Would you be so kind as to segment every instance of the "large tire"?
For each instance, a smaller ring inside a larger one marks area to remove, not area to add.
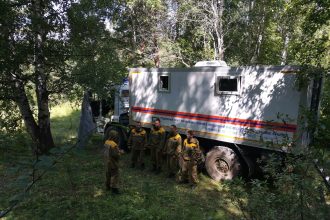
[[[240,174],[241,167],[239,159],[236,153],[231,149],[227,147],[221,146],[217,146],[207,153],[205,165],[208,173],[211,177],[213,179],[217,181],[226,180],[230,180],[234,178]]]
[[[104,142],[108,139],[110,131],[112,131],[113,130],[118,132],[119,136],[119,148],[125,151],[128,151],[127,145],[127,141],[125,137],[124,136],[122,129],[118,127],[114,126],[110,126],[105,130],[103,140],[104,138]]]

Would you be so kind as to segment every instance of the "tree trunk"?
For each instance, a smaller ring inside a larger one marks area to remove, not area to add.
[[[215,42],[215,49],[216,53],[215,59],[218,60],[223,60],[224,58],[224,38],[223,21],[224,1],[225,0],[213,0],[211,4],[213,14],[214,22]]]
[[[34,57],[35,77],[36,89],[36,93],[38,108],[38,116],[39,138],[39,146],[40,153],[45,153],[54,146],[53,138],[52,137],[50,123],[49,100],[49,96],[47,88],[47,76],[45,72],[45,58],[43,49],[47,34],[42,25],[43,20],[43,16],[45,4],[42,0],[32,1],[32,8],[33,6],[35,20],[34,21],[34,48],[35,52]]]
[[[19,82],[15,83],[16,98],[14,99],[18,106],[26,127],[26,129],[33,141],[36,145],[32,145],[32,150],[33,154],[34,154],[38,153],[39,137],[39,128],[36,122],[30,107],[29,103],[24,87],[23,83],[17,83]]]
[[[46,77],[41,74],[38,78],[36,92],[37,96],[38,108],[38,114],[39,136],[39,148],[41,152],[41,153],[45,153],[54,146],[54,144],[51,131],[50,122],[49,101],[48,93],[44,77]],[[39,69],[40,72],[43,69]]]
[[[281,55],[281,65],[283,65],[287,64],[287,56],[289,43],[290,41],[290,37],[288,31],[286,31],[284,38],[284,43]]]
[[[155,67],[158,68],[160,67],[160,59],[159,52],[158,37],[156,36],[157,34],[156,32],[153,37],[153,43],[154,45],[153,54]]]
[[[260,51],[263,39],[265,26],[266,18],[266,10],[264,5],[261,12],[262,16],[261,19],[258,25],[258,35],[255,43],[255,47],[253,55],[250,61],[250,62],[254,64],[258,63],[258,62],[260,55]]]

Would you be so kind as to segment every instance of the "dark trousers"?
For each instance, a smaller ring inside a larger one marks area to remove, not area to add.
[[[166,163],[167,171],[169,175],[174,174],[176,174],[178,171],[178,160],[176,156],[171,154],[167,154],[166,157]]]
[[[140,149],[132,149],[132,153],[131,162],[133,166],[134,164],[134,166],[138,164],[138,162],[140,166],[144,166],[144,150]]]
[[[118,168],[114,169],[113,169],[109,167],[107,167],[106,170],[106,187],[109,188],[118,188],[119,178],[119,170]]]
[[[151,160],[152,164],[156,169],[160,170],[162,166],[162,160],[163,154],[161,150],[155,148],[151,148]]]

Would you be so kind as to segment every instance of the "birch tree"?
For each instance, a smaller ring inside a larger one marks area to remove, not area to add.
[[[50,114],[49,108],[50,102],[60,96],[72,93],[77,86],[83,86],[87,88],[104,88],[113,76],[122,72],[122,67],[118,64],[115,49],[109,44],[104,31],[99,31],[105,29],[102,20],[104,5],[99,5],[99,1],[87,1],[83,0],[78,2],[55,0],[33,0],[11,1],[0,1],[0,8],[1,12],[0,21],[1,30],[0,35],[0,102],[13,107],[10,111],[16,111],[16,106],[24,122],[27,131],[34,141],[33,152],[39,154],[46,153],[50,148],[55,147],[51,131]],[[95,36],[89,39],[84,33],[88,33]],[[85,7],[85,13],[76,12]],[[81,17],[73,16],[78,13]],[[113,64],[118,65],[112,69]],[[98,68],[86,68],[92,66]],[[1,111],[7,110],[2,107]],[[77,5],[82,6],[77,9]],[[81,22],[77,22],[79,17]],[[96,49],[91,50],[92,46]],[[90,23],[82,23],[86,21]]]
[[[40,0],[35,0],[31,1],[2,1],[3,13],[1,17],[1,46],[2,50],[0,62],[1,62],[1,74],[0,78],[1,86],[1,99],[4,101],[12,100],[16,103],[24,121],[28,132],[36,144],[33,150],[36,153],[43,153],[54,146],[54,142],[52,137],[50,123],[49,100],[50,95],[63,89],[63,83],[59,84],[61,80],[58,76],[66,71],[63,68],[63,55],[65,52],[64,41],[60,42],[65,33],[65,23],[62,14],[69,4],[62,4],[58,9],[52,4],[59,4],[59,2]],[[36,108],[36,114],[33,113],[34,100]],[[34,95],[30,94],[34,90]]]

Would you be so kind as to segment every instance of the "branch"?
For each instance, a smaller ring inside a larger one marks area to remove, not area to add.
[[[187,67],[190,67],[190,65],[185,62],[182,55],[180,48],[179,50],[179,54],[180,56],[176,58],[179,58],[183,64]]]

